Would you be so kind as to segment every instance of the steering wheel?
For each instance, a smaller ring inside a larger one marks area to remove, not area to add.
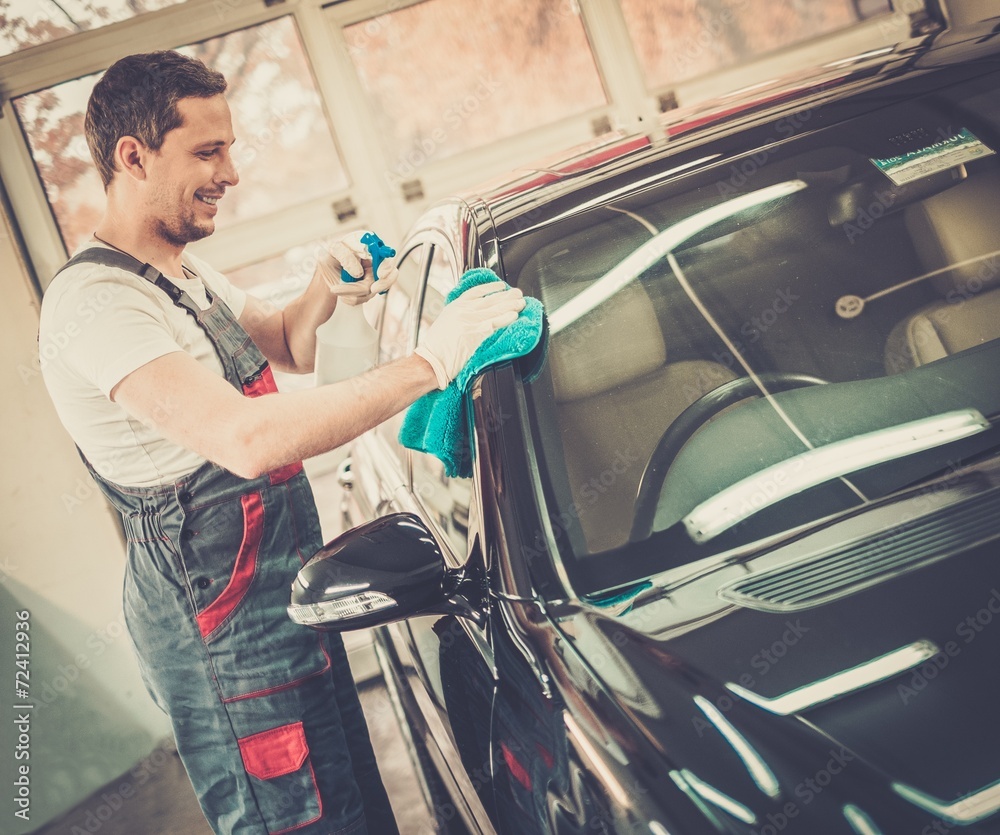
[[[688,406],[667,428],[656,444],[643,470],[634,504],[633,519],[629,542],[645,540],[651,535],[656,508],[666,475],[681,449],[702,425],[724,409],[751,396],[761,394],[761,383],[768,393],[776,393],[806,386],[826,384],[826,380],[810,375],[790,372],[762,373],[756,377],[744,376],[730,381],[704,394]]]

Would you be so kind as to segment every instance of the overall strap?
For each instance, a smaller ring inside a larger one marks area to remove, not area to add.
[[[185,297],[190,303],[190,297],[171,282],[159,271],[147,263],[142,262],[127,253],[102,247],[93,247],[82,251],[71,258],[58,272],[82,263],[92,263],[119,269],[133,273],[151,282],[168,295],[176,305]]]

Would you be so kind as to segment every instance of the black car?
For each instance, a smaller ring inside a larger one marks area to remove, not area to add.
[[[574,155],[428,211],[401,248],[401,277],[386,299],[381,322],[382,359],[410,350],[467,267],[484,266],[545,304],[548,333],[534,354],[493,367],[477,379],[470,394],[475,428],[471,478],[448,478],[436,458],[398,445],[401,416],[356,442],[345,476],[349,530],[316,554],[295,580],[289,614],[299,622],[337,631],[374,626],[379,656],[444,829],[506,833],[1000,833],[1000,156],[1000,64],[996,19],[972,33],[947,31],[738,97],[665,124],[662,137],[609,137]]]

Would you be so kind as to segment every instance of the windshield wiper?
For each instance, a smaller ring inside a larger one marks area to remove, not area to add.
[[[706,543],[760,511],[805,490],[857,471],[956,441],[987,430],[992,425],[978,410],[965,408],[869,432],[812,449],[768,467],[731,485],[695,507],[682,521],[690,537],[697,543]]]

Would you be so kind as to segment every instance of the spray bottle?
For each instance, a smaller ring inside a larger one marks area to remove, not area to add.
[[[315,368],[316,385],[324,385],[340,381],[360,374],[374,366],[377,359],[377,346],[378,334],[368,321],[362,305],[351,305],[340,300],[330,319],[317,328]],[[395,255],[395,250],[387,246],[375,233],[367,232],[361,238],[361,243],[365,245],[372,257],[372,270],[376,277],[382,260]],[[342,269],[341,277],[344,282],[354,282],[358,280]]]

